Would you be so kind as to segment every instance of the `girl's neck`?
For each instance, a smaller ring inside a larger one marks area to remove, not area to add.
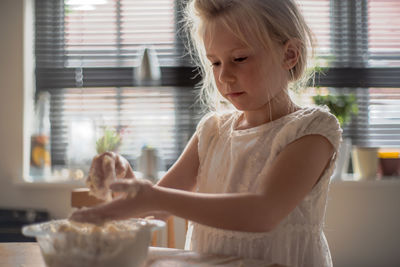
[[[257,110],[245,110],[242,114],[237,123],[236,130],[242,130],[252,128],[275,120],[294,112],[301,108],[294,103],[293,103],[288,96],[284,99],[280,99],[277,104],[277,101],[272,101],[265,107],[261,109]]]

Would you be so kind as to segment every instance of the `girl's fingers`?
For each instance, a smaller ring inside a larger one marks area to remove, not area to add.
[[[102,170],[101,166],[102,164],[102,157],[98,156],[96,156],[92,161],[92,163],[90,169],[90,174],[93,175],[97,176],[101,176]]]
[[[139,185],[136,181],[132,180],[124,180],[120,181],[117,181],[110,184],[110,189],[115,192],[127,192],[129,191],[131,187],[135,187]]]
[[[111,184],[110,185],[110,189],[114,192],[121,193],[125,193],[128,195],[126,196],[132,197],[136,196],[136,195],[140,189],[141,185],[142,184],[135,179],[131,179],[129,180],[125,180],[114,182]]]
[[[99,177],[104,177],[127,178],[135,178],[134,173],[128,161],[122,156],[113,152],[106,152],[102,154],[95,156],[92,162],[92,164],[90,169],[96,172]]]
[[[129,171],[131,168],[129,162],[123,157],[119,155],[116,156],[115,165],[116,177],[119,178],[133,178],[130,171]]]
[[[69,220],[84,223],[91,223],[95,224],[100,225],[104,223],[104,218],[98,214],[93,211],[93,209],[87,208],[85,209],[81,209],[72,213],[68,218]]]
[[[130,165],[128,165],[128,169],[124,178],[127,179],[132,179],[136,178],[134,174],[133,170]]]
[[[111,157],[112,156],[105,155],[103,158],[102,166],[103,172],[103,176],[105,180],[110,182],[115,180],[116,179],[115,164],[115,158]]]

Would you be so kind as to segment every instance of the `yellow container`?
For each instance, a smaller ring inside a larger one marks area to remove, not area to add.
[[[380,151],[378,152],[379,158],[392,158],[390,159],[400,158],[400,152],[384,151]]]

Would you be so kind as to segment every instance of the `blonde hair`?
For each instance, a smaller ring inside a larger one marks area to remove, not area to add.
[[[212,110],[219,109],[224,100],[217,90],[213,75],[212,67],[207,58],[203,41],[206,27],[217,20],[221,23],[249,47],[254,47],[248,40],[255,41],[264,48],[269,49],[277,49],[285,44],[288,40],[295,39],[299,42],[299,58],[297,63],[288,73],[288,82],[294,82],[305,81],[309,77],[304,77],[304,73],[307,66],[307,60],[308,54],[307,47],[313,47],[313,39],[312,34],[297,6],[294,0],[190,0],[186,7],[184,19],[186,32],[189,36],[188,48],[194,61],[199,68],[203,79],[199,85],[200,89],[200,100],[207,108]],[[245,34],[250,35],[250,39],[245,38]]]

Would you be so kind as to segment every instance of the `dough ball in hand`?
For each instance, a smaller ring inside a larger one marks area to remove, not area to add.
[[[134,175],[132,169],[127,160],[123,157],[119,155],[112,152],[107,152],[97,156],[93,159],[92,163],[86,183],[90,190],[90,194],[98,198],[109,202],[112,198],[112,193],[109,187],[111,183],[115,182],[118,179],[125,179],[134,178]]]

